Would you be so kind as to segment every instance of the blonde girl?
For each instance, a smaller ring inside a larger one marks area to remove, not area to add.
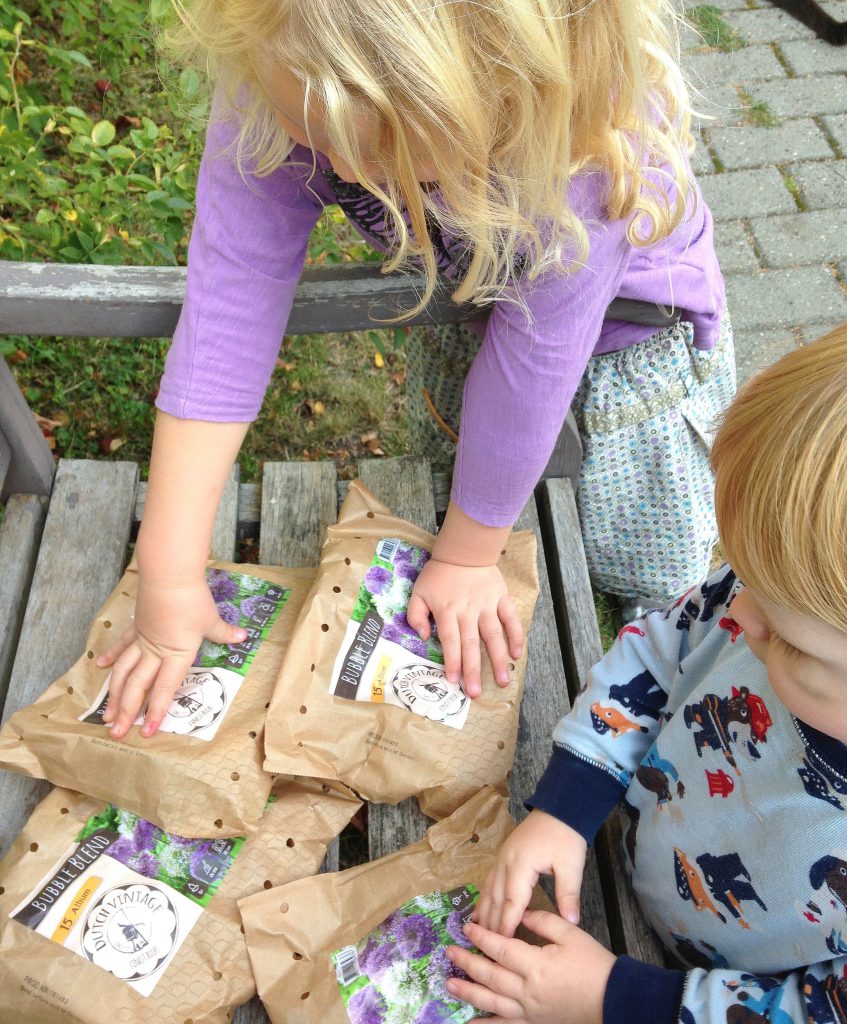
[[[431,560],[417,582],[407,616],[424,637],[435,621],[443,644],[447,676],[480,693],[480,639],[486,643],[498,683],[508,682],[508,655],[518,656],[524,639],[496,562],[508,532],[540,477],[574,395],[586,452],[579,491],[584,535],[595,582],[618,594],[663,599],[704,575],[714,531],[706,453],[708,421],[731,393],[731,340],[709,214],[688,169],[690,106],[676,62],[671,0],[173,0],[180,23],[170,40],[215,83],[215,98],[198,185],[186,297],[160,389],[147,504],[137,549],[140,580],[135,625],[98,663],[113,665],[109,719],[120,738],[149,694],[143,735],[153,735],[203,636],[224,644],[242,636],[219,618],[202,575],[215,508],[248,424],[257,414],[285,328],[311,229],[326,204],[338,202],[364,237],[386,253],[385,270],[411,265],[426,271],[425,304],[441,275],[450,281],[455,301],[480,305],[480,325],[457,335],[473,358],[465,385],[451,502]],[[666,331],[603,318],[615,296],[675,309],[680,321]]]

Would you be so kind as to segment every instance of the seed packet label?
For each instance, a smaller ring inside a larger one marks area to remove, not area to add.
[[[382,1021],[465,1022],[484,1014],[447,992],[446,983],[450,978],[466,976],[447,958],[446,947],[452,944],[474,949],[462,931],[480,894],[474,885],[467,885],[445,893],[437,891],[415,897],[393,913],[359,941],[332,952],[331,959],[342,998],[352,1024],[367,1020]]]
[[[188,672],[160,726],[162,731],[186,735],[209,741],[214,737],[239,689],[255,655],[282,610],[290,593],[290,589],[280,587],[261,578],[210,568],[205,575],[221,617],[228,623],[245,628],[248,635],[244,642],[233,645],[216,645],[204,639],[193,666]],[[95,702],[78,720],[91,724],[101,724],[107,701],[110,677],[107,677]],[[144,719],[144,708],[133,724],[140,725]]]
[[[14,920],[96,964],[132,986],[143,997],[153,991],[230,867],[245,839],[193,840],[171,835],[133,814],[108,805],[103,812],[91,817],[62,858],[10,915]]]
[[[374,557],[362,581],[354,608],[334,664],[329,690],[333,695],[352,700],[393,705],[460,730],[465,725],[471,702],[461,684],[452,683],[446,678],[442,648],[436,632],[425,642],[408,623],[406,613],[414,582],[431,555],[426,550],[397,538],[384,538],[378,543]]]

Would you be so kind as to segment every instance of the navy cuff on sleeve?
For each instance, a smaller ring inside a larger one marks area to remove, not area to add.
[[[554,744],[552,757],[532,796],[525,804],[528,808],[541,810],[557,818],[581,834],[590,846],[604,820],[621,799],[627,789],[612,774]]]
[[[603,1024],[674,1024],[678,1021],[686,975],[684,971],[667,969],[647,964],[627,956],[619,956],[615,962],[608,980],[603,1003]]]

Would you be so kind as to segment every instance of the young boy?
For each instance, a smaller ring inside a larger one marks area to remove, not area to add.
[[[729,563],[667,610],[655,611],[626,628],[591,674],[573,709],[555,728],[553,756],[530,803],[534,809],[503,846],[466,934],[490,959],[451,946],[451,958],[472,980],[450,982],[452,992],[501,1019],[574,1024],[834,1024],[847,1021],[847,439],[847,331],[846,324],[813,344],[793,351],[747,384],[726,415],[712,451],[721,542]],[[644,912],[676,961],[688,965],[688,971],[657,968],[626,957],[615,957],[575,926],[586,849],[606,816],[622,798],[628,821],[623,840],[627,867]],[[561,917],[523,912],[539,873],[553,873]],[[512,937],[520,919],[551,944],[535,948]]]

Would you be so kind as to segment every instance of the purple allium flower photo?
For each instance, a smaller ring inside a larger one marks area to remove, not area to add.
[[[217,601],[217,608],[218,612],[222,620],[231,625],[238,625],[240,617],[238,608],[230,602],[224,601]]]
[[[394,935],[398,951],[406,959],[415,959],[425,956],[433,950],[437,943],[437,935],[435,927],[431,919],[422,914],[412,914],[404,918],[394,930]]]
[[[138,853],[130,859],[129,865],[133,870],[146,877],[152,878],[156,878],[159,868],[159,861],[153,853],[145,850]]]
[[[371,978],[378,981],[381,976],[390,968],[393,962],[393,948],[390,944],[379,942],[372,933],[368,938],[364,948],[357,952],[360,969]]]
[[[446,950],[443,946],[433,952],[428,962],[426,970],[428,987],[433,996],[442,1000],[449,1001],[454,998],[446,988],[446,981],[451,978],[467,979],[467,975],[447,957]]]
[[[240,611],[243,616],[249,619],[257,612],[259,604],[264,600],[262,594],[257,594],[243,599],[240,603]]]
[[[202,874],[200,874],[200,866],[203,860],[210,852],[210,842],[202,842],[191,852],[190,859],[190,873],[194,878],[202,879]]]
[[[382,995],[373,986],[369,985],[355,993],[349,1001],[347,1008],[351,1024],[385,1024],[387,1019],[386,1014],[387,1009]]]
[[[452,1020],[455,1008],[439,1000],[429,1002],[422,1007],[415,1018],[415,1024],[440,1024],[443,1022]]]
[[[379,565],[372,565],[365,574],[364,581],[371,594],[378,595],[383,593],[391,584],[393,577],[391,571]]]
[[[132,840],[126,837],[121,837],[110,846],[107,851],[108,855],[123,864],[128,865],[131,858],[138,852]]]
[[[225,601],[236,595],[237,591],[237,584],[228,574],[221,570],[212,569],[207,572],[207,583],[211,593],[215,602]]]
[[[142,818],[139,818],[134,829],[133,840],[135,846],[138,851],[151,851],[155,843],[158,830],[154,824]]]
[[[409,627],[404,614],[402,618],[406,623],[406,628],[397,625],[396,620],[385,622],[381,636],[386,640],[395,643],[412,653],[424,658],[428,656],[426,643]]]
[[[466,912],[454,910],[447,917],[445,921],[445,927],[447,932],[455,944],[467,948],[471,948],[472,944],[463,931],[464,925],[468,919]]]

